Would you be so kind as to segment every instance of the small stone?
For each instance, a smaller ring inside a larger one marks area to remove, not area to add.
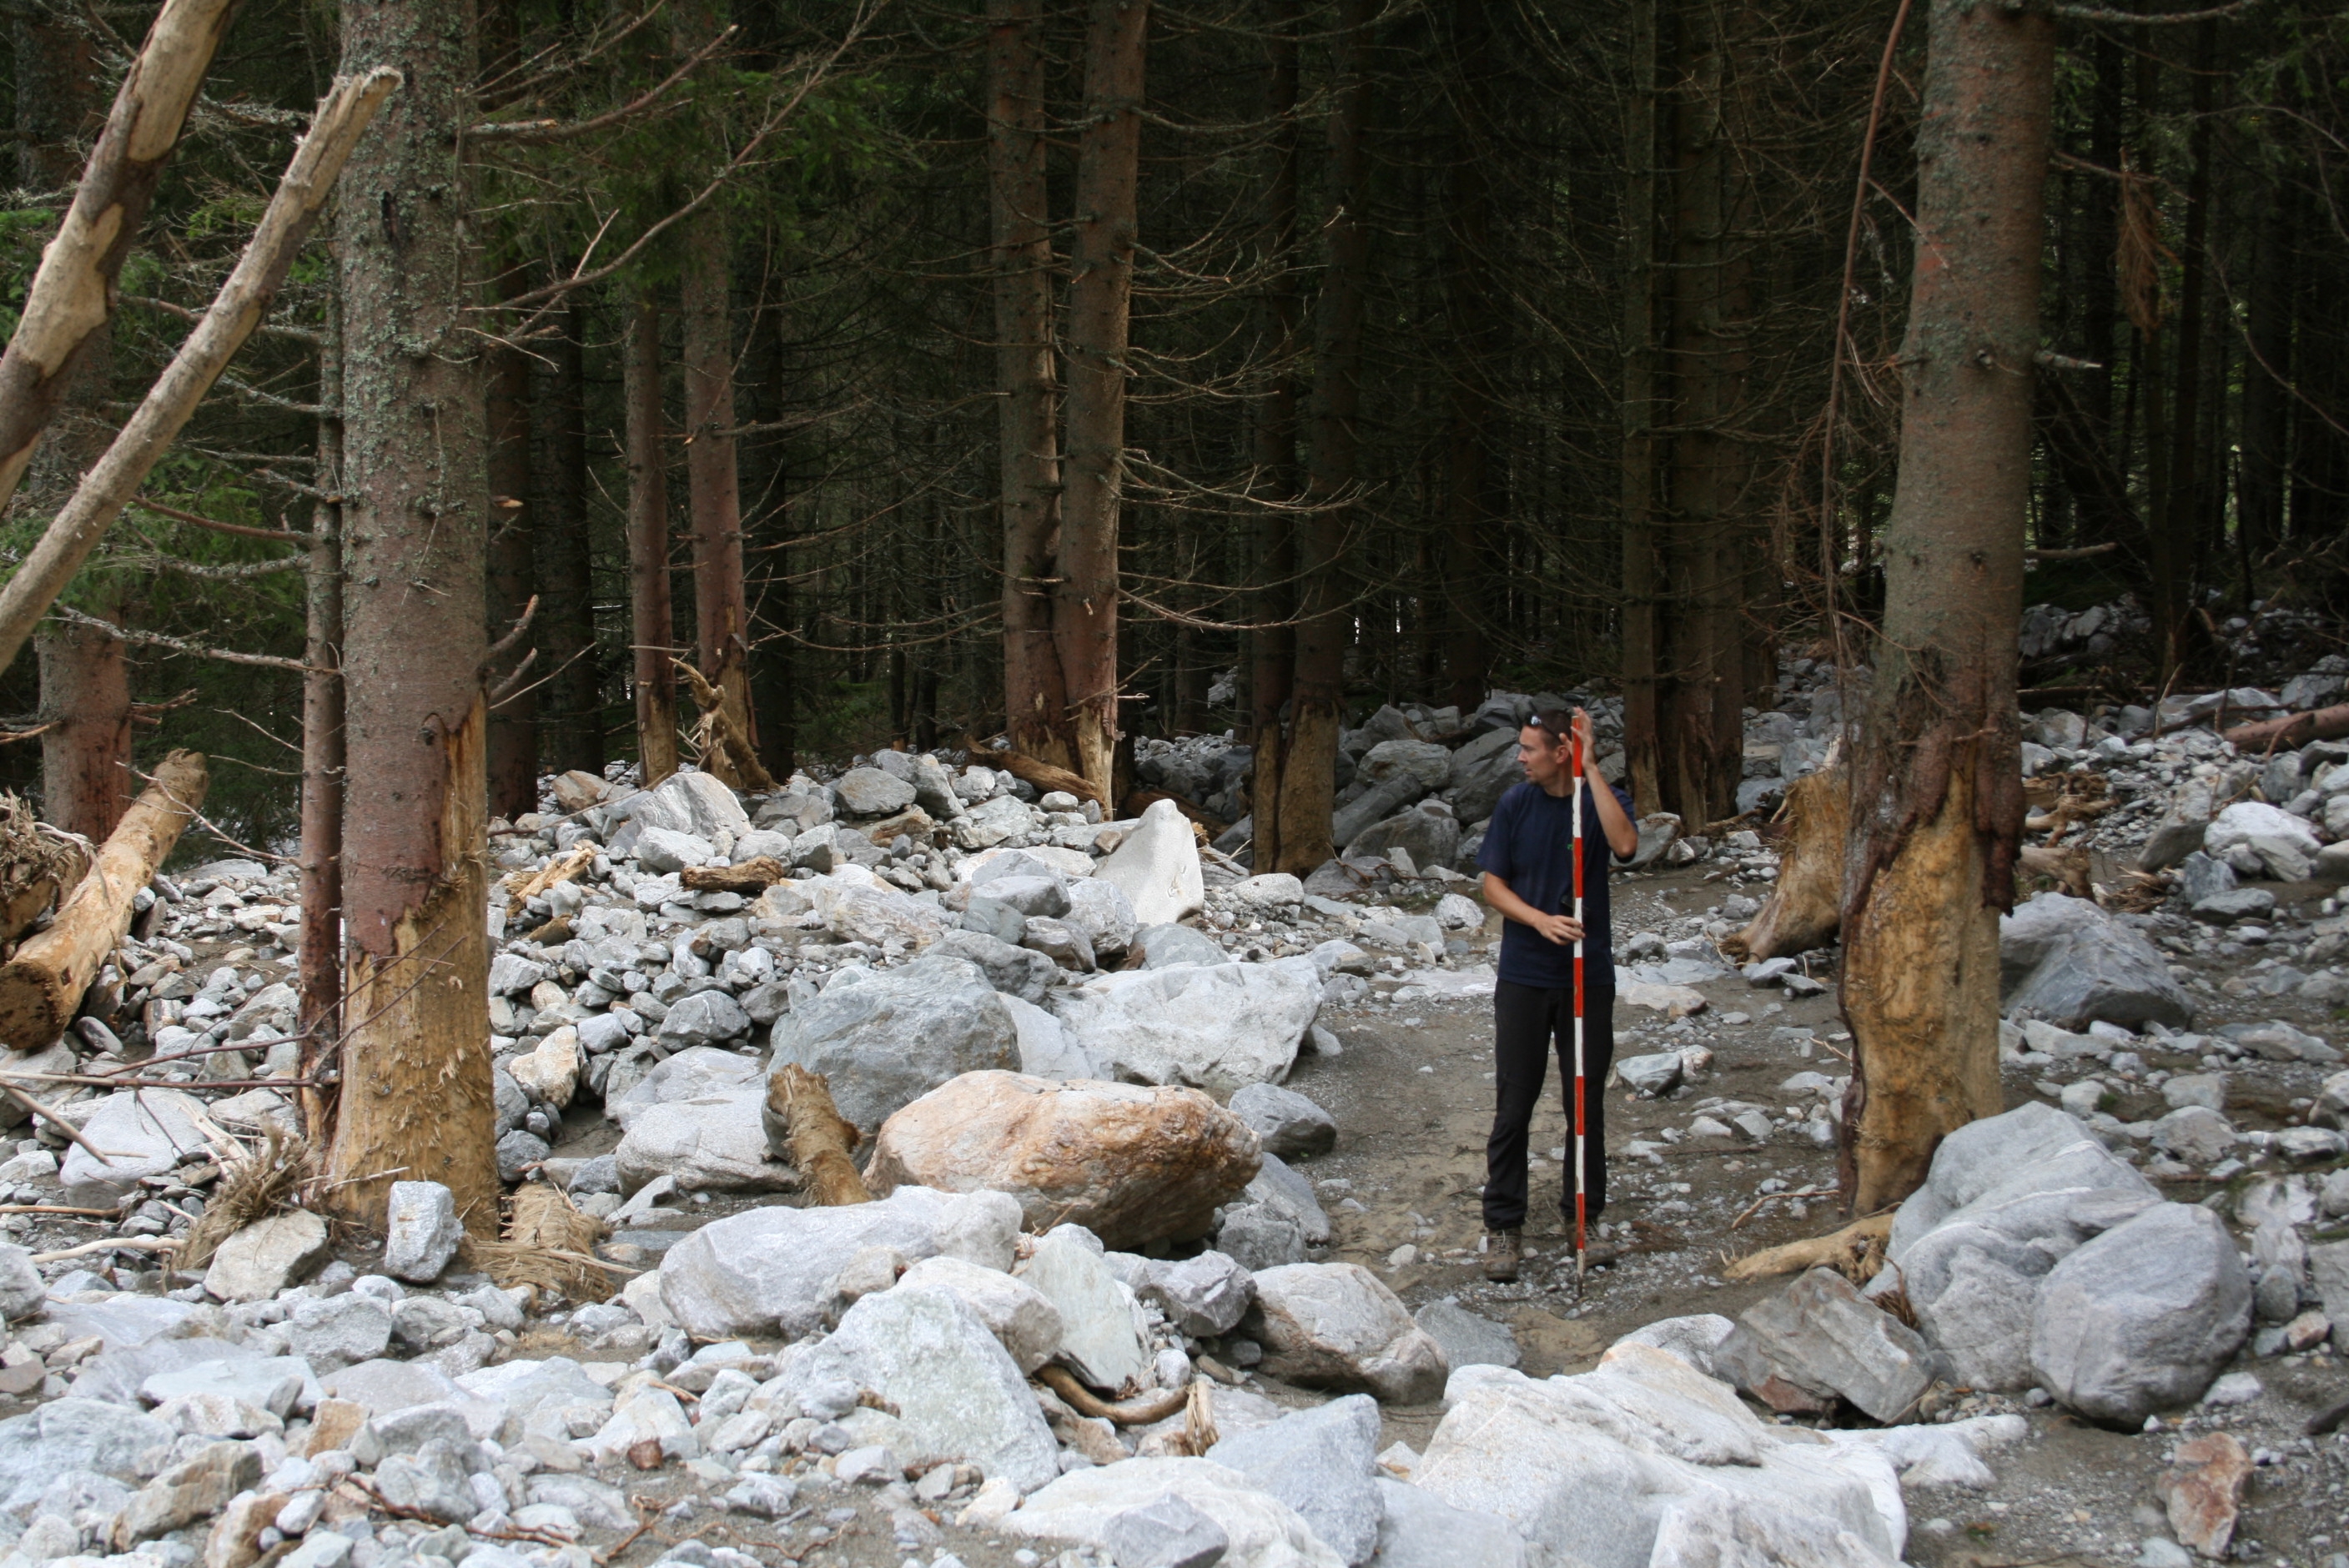
[[[231,1302],[266,1300],[300,1279],[325,1258],[328,1248],[327,1226],[321,1217],[298,1209],[262,1218],[249,1224],[220,1244],[206,1273],[203,1288],[216,1299]]]
[[[1102,1528],[1102,1539],[1121,1568],[1211,1568],[1222,1561],[1230,1541],[1223,1528],[1177,1494],[1171,1494],[1110,1517]]]
[[[1256,1131],[1265,1150],[1284,1160],[1314,1157],[1330,1152],[1337,1142],[1338,1128],[1330,1113],[1301,1094],[1268,1083],[1247,1084],[1233,1093],[1228,1103],[1229,1110]]]
[[[2209,1432],[2182,1444],[2158,1485],[2166,1501],[2168,1519],[2179,1543],[2216,1562],[2228,1556],[2244,1490],[2253,1468],[2251,1458],[2239,1439],[2228,1432]]]
[[[440,1277],[464,1238],[450,1190],[440,1182],[402,1181],[393,1183],[388,1202],[383,1265],[387,1273],[418,1284],[429,1284]]]

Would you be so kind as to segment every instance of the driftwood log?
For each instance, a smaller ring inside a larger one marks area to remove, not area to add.
[[[769,1078],[762,1121],[770,1148],[799,1171],[815,1204],[839,1207],[874,1201],[850,1154],[861,1140],[859,1130],[838,1113],[824,1078],[797,1064],[784,1064]]]
[[[204,798],[208,784],[207,760],[199,753],[176,749],[155,769],[152,784],[134,802],[98,852],[94,865],[66,898],[49,927],[25,941],[0,971],[0,1043],[21,1051],[42,1049],[59,1038],[85,994],[128,927],[134,894],[152,880]]]
[[[1763,908],[1747,926],[1722,942],[1723,953],[1749,962],[1796,954],[1823,945],[1836,935],[1840,923],[1844,861],[1849,819],[1847,772],[1838,757],[1824,769],[1795,781],[1788,789],[1783,810],[1791,830],[1781,854],[1779,875]]]
[[[696,892],[727,892],[754,897],[771,884],[788,878],[789,870],[773,857],[761,855],[737,865],[723,867],[687,867],[679,873],[682,887]]]
[[[2267,752],[2295,749],[2313,740],[2349,738],[2349,705],[2340,705],[2278,718],[2233,727],[2222,731],[2222,738],[2241,751]]]
[[[509,878],[508,918],[520,915],[532,897],[539,896],[555,885],[575,879],[593,867],[599,850],[599,845],[589,842],[577,845],[537,872],[526,873],[516,872]]]
[[[995,751],[973,745],[968,748],[973,763],[1003,769],[1044,792],[1062,790],[1081,799],[1092,799],[1107,810],[1110,805],[1082,775],[1013,750]]]
[[[0,952],[4,952],[38,919],[76,886],[89,868],[90,853],[85,841],[37,822],[29,808],[16,797],[0,794]]]
[[[1863,1266],[1870,1253],[1879,1248],[1889,1236],[1894,1216],[1889,1212],[1862,1219],[1824,1237],[1809,1238],[1764,1249],[1730,1264],[1721,1271],[1723,1280],[1739,1283],[1803,1272],[1816,1266],[1837,1267],[1848,1274]]]

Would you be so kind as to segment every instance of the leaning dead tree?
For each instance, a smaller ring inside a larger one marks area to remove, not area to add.
[[[17,327],[0,360],[0,509],[12,497],[41,437],[63,404],[87,346],[110,320],[119,271],[138,237],[147,208],[228,23],[231,0],[166,0],[123,82],[57,235],[49,243],[29,288]]]
[[[2023,807],[2016,709],[2017,642],[2033,444],[2032,402],[2056,41],[2054,20],[2044,12],[1933,0],[1919,140],[1920,176],[1910,320],[1899,360],[1905,380],[1898,484],[1884,547],[1886,604],[1868,717],[1854,745],[1842,1003],[1856,1042],[1844,1120],[1843,1191],[1857,1213],[1899,1201],[1920,1183],[1940,1140],[1960,1125],[2002,1109],[1998,1075],[1999,914],[2011,905]]]
[[[261,323],[357,140],[387,97],[400,84],[399,73],[387,67],[337,81],[319,108],[235,269],[132,417],[53,520],[0,593],[0,669],[8,665],[146,479],[233,357]]]
[[[0,971],[0,1043],[19,1052],[44,1049],[61,1036],[87,991],[128,927],[133,897],[153,879],[201,804],[209,783],[206,759],[198,753],[176,749],[155,770],[152,780],[98,851],[89,871],[71,888],[48,927],[23,942]]]

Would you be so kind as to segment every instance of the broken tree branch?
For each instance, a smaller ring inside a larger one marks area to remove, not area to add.
[[[263,318],[359,135],[402,77],[389,67],[378,67],[361,77],[339,79],[324,101],[234,271],[131,418],[49,525],[0,594],[0,669],[5,669],[169,447],[205,394]]]
[[[230,0],[166,0],[124,80],[77,188],[75,197],[30,285],[17,329],[0,358],[0,508],[5,508],[44,430],[57,412],[88,342],[109,320],[116,281],[227,24]]]
[[[262,667],[284,668],[306,672],[306,667],[298,660],[279,656],[211,648],[163,634],[123,627],[64,605],[57,605],[52,612],[58,619],[102,632],[118,641],[142,645],[164,647],[189,655]]]

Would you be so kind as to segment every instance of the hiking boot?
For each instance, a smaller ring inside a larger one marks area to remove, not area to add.
[[[1519,1278],[1522,1247],[1522,1232],[1517,1229],[1485,1232],[1484,1269],[1486,1279],[1497,1283],[1514,1283]]]

